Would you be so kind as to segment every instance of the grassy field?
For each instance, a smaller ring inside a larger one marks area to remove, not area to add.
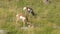
[[[0,29],[7,30],[8,32],[8,34],[60,34],[60,27],[59,29],[60,25],[60,0],[49,0],[49,3],[45,5],[42,1],[43,0],[0,0]],[[20,20],[17,25],[16,23],[16,14],[19,13],[23,13],[22,9],[24,6],[28,6],[33,8],[34,12],[36,13],[36,17],[31,16],[33,17],[29,17],[29,21],[35,26],[34,28],[30,28],[26,30],[24,30],[20,29],[22,25],[22,23]],[[58,26],[59,26],[59,27],[58,28]]]

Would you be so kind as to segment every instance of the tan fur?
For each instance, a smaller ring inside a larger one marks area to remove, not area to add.
[[[16,17],[16,19],[17,17],[16,22],[20,20],[20,15],[21,16],[25,18],[24,20],[22,19],[21,21],[23,22],[23,26],[25,26],[27,24],[28,27],[31,27],[32,25],[28,20],[27,16],[25,16],[22,14],[17,14]]]
[[[19,21],[20,20],[20,16],[24,17],[25,19],[22,18],[21,20],[25,26],[25,22],[26,24],[28,22],[28,18],[22,14],[17,14],[16,17],[17,18],[16,21]]]

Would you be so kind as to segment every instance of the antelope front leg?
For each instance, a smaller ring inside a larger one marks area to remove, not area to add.
[[[24,27],[26,22],[24,21],[23,21],[23,25]]]
[[[18,14],[16,16],[16,25],[19,19]]]

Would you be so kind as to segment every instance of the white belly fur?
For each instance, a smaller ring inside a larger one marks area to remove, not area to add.
[[[26,18],[22,16],[20,16],[21,21],[22,20],[25,20]]]

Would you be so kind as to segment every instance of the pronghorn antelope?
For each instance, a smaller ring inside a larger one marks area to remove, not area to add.
[[[16,22],[20,20],[23,22],[23,26],[27,26],[26,25],[28,26],[32,24],[29,24],[28,18],[22,14],[17,14],[16,17],[16,19],[17,17]]]
[[[34,16],[35,15],[32,8],[28,7],[23,7],[23,11],[24,11],[26,15],[26,12],[30,13]]]

